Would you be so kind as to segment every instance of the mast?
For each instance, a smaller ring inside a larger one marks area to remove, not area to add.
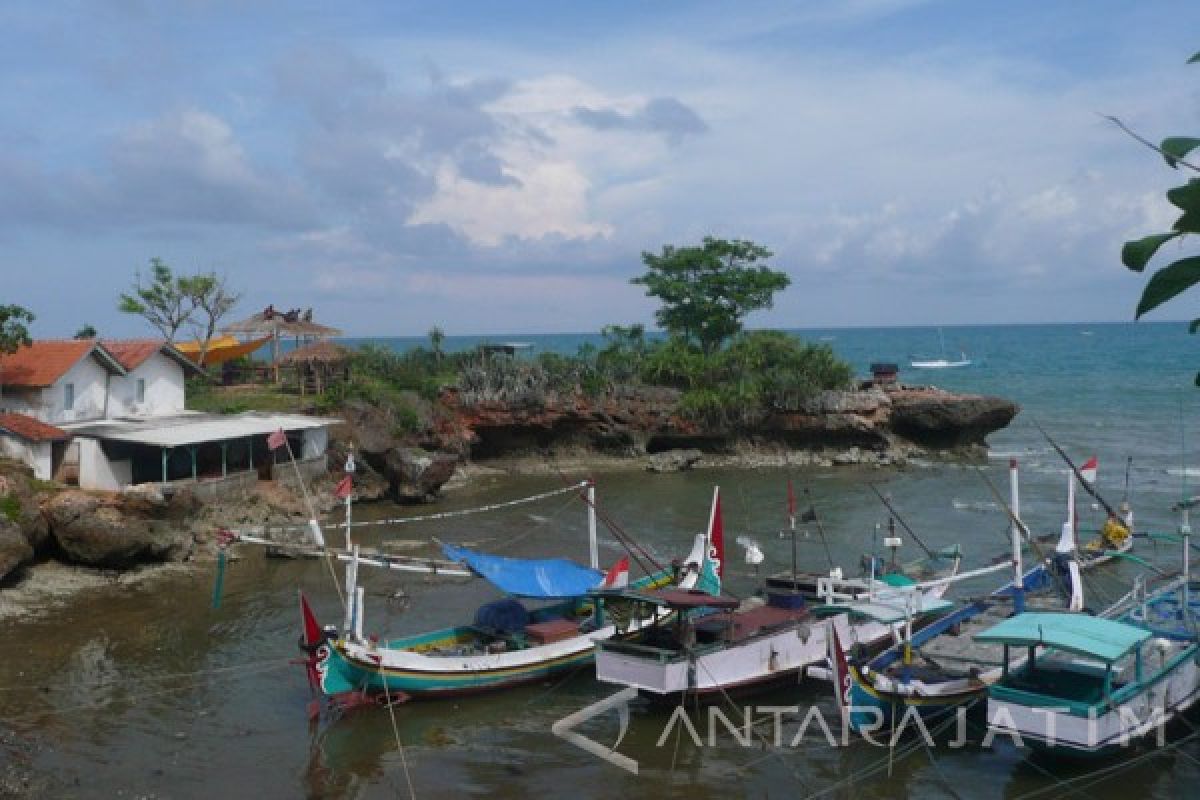
[[[1016,521],[1020,514],[1019,496],[1018,461],[1014,458],[1009,462],[1010,480],[1010,506],[1012,513],[1010,528],[1012,542],[1014,575],[1013,586],[1014,611],[1018,614],[1024,612],[1024,596],[1021,533]]]
[[[599,569],[598,552],[597,521],[595,503],[595,482],[592,478],[587,483],[587,500],[590,565],[592,569]]]

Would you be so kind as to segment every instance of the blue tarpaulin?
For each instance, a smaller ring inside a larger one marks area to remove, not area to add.
[[[602,582],[604,575],[600,571],[588,568],[566,559],[522,559],[478,553],[465,548],[443,543],[442,549],[447,558],[464,563],[474,572],[508,594],[533,598],[565,598],[582,596]]]

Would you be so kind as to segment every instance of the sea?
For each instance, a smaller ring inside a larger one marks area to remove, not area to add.
[[[86,590],[49,598],[20,617],[0,621],[8,656],[0,662],[0,766],[19,795],[21,775],[43,776],[31,792],[59,797],[255,798],[530,797],[652,797],[1015,798],[1082,796],[1099,799],[1192,797],[1200,783],[1200,746],[1191,732],[1197,717],[1168,732],[1166,747],[1140,746],[1101,762],[1059,762],[971,728],[966,742],[840,742],[831,686],[816,679],[715,706],[730,725],[703,709],[690,715],[696,738],[667,710],[634,701],[626,722],[614,711],[586,722],[579,732],[638,762],[634,775],[551,733],[553,723],[615,692],[584,669],[556,680],[491,695],[370,708],[311,725],[305,712],[310,696],[298,651],[298,589],[307,595],[323,622],[341,623],[338,595],[323,562],[270,559],[244,545],[225,576],[219,607],[213,607],[214,565],[131,578],[118,576]],[[1168,533],[1179,529],[1178,501],[1200,493],[1200,350],[1183,323],[1085,324],[800,330],[796,336],[828,345],[864,375],[872,362],[896,362],[902,382],[1010,398],[1022,407],[1012,425],[988,437],[988,455],[974,460],[919,459],[901,468],[705,469],[662,475],[631,471],[595,474],[603,516],[662,560],[681,555],[706,522],[714,486],[720,486],[727,543],[726,586],[733,594],[752,594],[763,574],[788,568],[791,556],[784,499],[791,480],[801,506],[815,508],[822,525],[802,524],[796,543],[802,566],[820,570],[832,560],[853,573],[864,553],[879,552],[891,517],[899,519],[902,558],[919,558],[921,548],[961,544],[967,568],[988,564],[1007,549],[1009,521],[995,493],[1008,497],[1009,462],[1019,464],[1021,515],[1036,533],[1058,533],[1065,519],[1068,473],[1051,440],[1076,462],[1098,458],[1097,492],[1109,503],[1131,502],[1140,531]],[[354,518],[388,523],[355,530],[358,542],[416,555],[437,555],[433,540],[461,542],[507,556],[587,558],[586,509],[569,494],[480,514],[421,519],[449,511],[466,511],[548,491],[581,476],[548,475],[484,477],[425,506],[356,505]],[[480,580],[368,575],[364,630],[387,638],[462,623],[498,593]],[[1146,570],[1179,568],[1180,546],[1154,538],[1137,540],[1137,559],[1102,567],[1087,577],[1087,602],[1098,606],[1122,593]],[[529,343],[522,353],[573,352],[599,335],[447,336],[446,349],[466,349],[485,341]],[[1081,529],[1096,528],[1105,517],[1097,501],[1081,492],[1077,504]],[[962,351],[971,362],[967,367],[918,371],[907,366],[915,358],[958,358]],[[622,555],[615,532],[602,527],[599,554],[606,565]],[[746,563],[736,537],[752,538],[767,556],[760,568]],[[396,350],[428,343],[421,338],[372,339]],[[982,579],[956,588],[960,597],[990,589]],[[833,743],[814,722],[818,715],[833,728]],[[744,736],[746,714],[758,723]]]

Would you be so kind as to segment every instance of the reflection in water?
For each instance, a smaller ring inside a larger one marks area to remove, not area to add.
[[[710,746],[704,710],[695,718],[705,740],[700,748],[686,736],[658,743],[671,712],[637,703],[619,751],[641,763],[641,774],[632,776],[549,734],[553,722],[616,690],[593,682],[586,669],[568,679],[483,697],[408,703],[395,711],[406,758],[397,753],[387,710],[365,709],[310,732],[304,713],[309,694],[295,645],[299,629],[296,590],[304,589],[325,621],[341,621],[339,603],[320,562],[269,560],[248,549],[229,569],[222,608],[211,610],[212,569],[91,591],[35,620],[0,623],[8,647],[0,668],[0,715],[13,734],[40,744],[27,755],[34,768],[56,776],[66,797],[110,797],[115,795],[373,798],[406,795],[405,760],[419,796],[558,797],[656,796],[665,797],[797,796],[837,785],[831,796],[861,798],[952,794],[967,798],[1013,798],[1057,784],[1044,771],[1070,778],[1089,768],[1029,761],[1012,747],[950,749],[944,744],[897,753],[888,775],[887,750],[861,743],[831,749],[815,731],[792,747],[801,716],[784,717],[782,747],[775,748],[769,722],[746,748],[722,728]],[[810,486],[837,561],[855,566],[886,516],[864,481],[876,480],[930,547],[960,542],[972,567],[1005,548],[1007,521],[979,505],[992,499],[970,469],[945,465],[902,472],[794,472],[798,487]],[[671,475],[602,476],[600,501],[630,534],[665,558],[682,553],[705,523],[713,482],[722,485],[727,538],[748,533],[761,543],[767,557],[764,572],[790,563],[790,544],[777,534],[784,524],[784,470],[711,471]],[[364,545],[399,539],[469,542],[509,555],[587,557],[585,513],[573,502],[554,499],[547,506],[363,533]],[[368,573],[365,629],[383,635],[400,635],[461,622],[497,594],[482,582]],[[1180,753],[1145,762],[1088,792],[1095,800],[1182,796],[1200,780],[1195,742]],[[1042,533],[1060,524],[1060,475],[1029,473],[1022,488],[1031,523]],[[437,509],[462,508],[546,489],[547,479],[526,478],[472,488],[445,498]],[[818,706],[832,724],[837,717],[826,685],[807,683],[747,700],[755,706]],[[1096,582],[1097,593],[1116,593],[1135,572],[1131,565],[1114,565]],[[729,589],[743,595],[756,585],[752,569],[731,556]],[[584,732],[598,742],[614,742],[619,726],[612,714],[587,723]],[[824,551],[817,535],[799,537],[802,565],[824,568]],[[1175,525],[1166,511],[1149,503],[1138,509],[1139,523],[1160,530]],[[355,517],[413,515],[428,510],[362,506]],[[609,564],[620,554],[614,537],[604,535],[600,559]],[[1146,549],[1143,556],[1174,565],[1175,548]],[[434,555],[433,547],[409,544],[404,553]],[[1003,462],[988,467],[1003,482]]]

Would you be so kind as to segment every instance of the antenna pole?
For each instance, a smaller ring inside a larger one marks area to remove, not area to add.
[[[1020,514],[1019,495],[1018,462],[1014,457],[1009,463],[1010,479],[1010,506],[1013,518],[1010,522],[1010,528],[1012,543],[1014,574],[1013,587],[1014,610],[1017,614],[1024,612],[1024,596],[1021,533],[1016,521]]]
[[[589,550],[590,566],[594,569],[599,569],[598,550],[597,521],[595,503],[595,479],[589,479],[587,485],[588,526],[589,538]]]

